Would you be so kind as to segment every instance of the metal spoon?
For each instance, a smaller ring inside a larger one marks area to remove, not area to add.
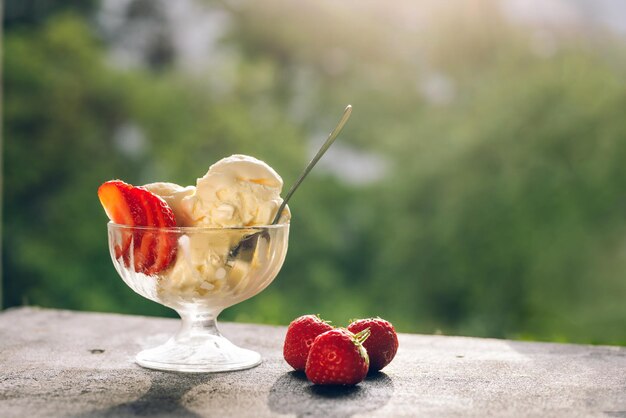
[[[329,135],[324,143],[306,167],[300,176],[290,188],[270,225],[276,225],[279,221],[284,210],[288,202],[305,178],[333,143],[347,122],[351,114],[352,106],[348,105],[345,109],[343,115],[334,129]],[[232,267],[236,258],[247,261],[251,261],[255,251],[259,237],[264,234],[269,235],[263,230],[244,237],[235,247],[230,250],[225,265]]]

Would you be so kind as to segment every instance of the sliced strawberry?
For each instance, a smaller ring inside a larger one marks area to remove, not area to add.
[[[140,199],[136,194],[132,193],[133,186],[119,180],[107,181],[98,188],[98,195],[100,200],[109,219],[118,224],[134,226],[137,225],[146,225],[147,221],[147,217]],[[132,239],[132,233],[129,231],[123,231],[122,244],[114,248],[116,258],[124,256],[128,264],[128,252]]]
[[[141,187],[136,187],[118,180],[105,182],[98,190],[98,195],[108,217],[115,223],[132,226],[163,227],[176,227],[175,218],[172,210],[162,198]],[[131,240],[134,244],[132,249],[133,265],[135,271],[147,274],[157,273],[168,267],[175,258],[177,246],[177,240],[174,234],[163,231],[147,229],[123,232],[122,244],[114,249],[116,258],[122,257],[127,266],[130,265],[131,252],[130,247]]]
[[[177,245],[177,238],[174,233],[161,231],[157,234],[154,254],[156,257],[153,265],[149,270],[148,275],[162,270],[168,267],[173,261],[176,255]],[[160,227],[175,227],[176,223],[174,213],[165,201],[160,197],[153,195],[158,198],[153,201],[156,216],[155,221]]]
[[[155,257],[155,232],[149,230],[145,231],[135,231],[134,238],[135,245],[133,250],[135,271],[146,273],[150,267],[154,263]],[[158,225],[156,222],[156,215],[154,206],[152,193],[139,187],[134,187],[132,193],[136,195],[143,206],[144,211],[146,215],[146,226]]]
[[[136,195],[131,192],[134,187],[120,180],[113,180],[103,183],[98,190],[98,195],[101,202],[108,217],[115,223],[125,225],[146,224],[146,217],[141,204]]]

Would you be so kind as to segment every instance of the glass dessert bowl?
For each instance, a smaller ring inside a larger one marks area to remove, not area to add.
[[[288,246],[289,224],[261,226],[223,228],[201,227],[150,227],[121,225],[109,221],[108,226],[109,249],[115,268],[126,284],[137,293],[146,298],[174,309],[182,319],[182,325],[178,333],[161,346],[137,353],[136,360],[139,365],[153,369],[190,372],[214,372],[238,370],[254,367],[261,362],[261,356],[253,351],[237,347],[220,334],[217,328],[217,318],[222,310],[252,297],[266,288],[275,278],[284,262]]]

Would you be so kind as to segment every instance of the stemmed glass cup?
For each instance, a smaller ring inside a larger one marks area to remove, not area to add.
[[[109,249],[115,268],[126,284],[137,293],[144,297],[173,309],[180,315],[182,322],[180,330],[164,344],[138,353],[135,360],[139,365],[154,369],[187,372],[214,372],[238,370],[254,367],[261,362],[261,356],[256,352],[236,346],[220,334],[217,327],[217,317],[224,309],[250,298],[262,291],[274,280],[284,261],[288,246],[289,224],[233,228],[179,227],[167,228],[126,226],[108,222]]]

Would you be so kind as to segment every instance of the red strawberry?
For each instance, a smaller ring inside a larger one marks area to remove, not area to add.
[[[358,334],[354,334],[346,329],[338,328],[326,332],[318,336],[314,341],[309,353],[306,365],[305,372],[308,379],[315,384],[326,385],[354,385],[362,381],[368,373],[369,363],[368,355],[362,344],[369,337],[369,330],[362,331]]]
[[[325,332],[334,329],[329,323],[323,320],[317,315],[304,315],[292,321],[288,328],[284,343],[283,352],[284,357],[287,363],[292,366],[295,370],[304,371],[310,348],[317,336]]]
[[[378,318],[360,319],[352,322],[347,329],[355,334],[365,329],[369,329],[371,333],[370,337],[363,344],[368,353],[370,360],[370,372],[379,371],[391,362],[395,355],[398,349],[398,340],[397,335],[393,326],[389,321],[376,317]]]
[[[161,227],[175,227],[176,223],[172,210],[163,199],[141,187],[136,187],[119,180],[104,182],[98,189],[98,195],[107,215],[114,223],[132,226]],[[164,231],[147,229],[130,231],[122,238],[122,244],[114,249],[116,258],[122,257],[128,267],[132,258],[135,271],[147,274],[154,274],[168,267],[176,255],[176,235]],[[130,246],[133,242],[133,250],[131,255]]]
[[[146,274],[156,273],[165,269],[169,266],[176,256],[177,244],[177,237],[175,233],[159,231],[156,238],[155,259],[154,263],[150,268]],[[156,215],[155,221],[158,226],[165,227],[175,227],[176,223],[174,213],[166,202],[161,198],[146,190],[145,192],[158,198],[152,201]]]
[[[132,186],[121,181],[110,181],[101,185],[98,190],[98,195],[101,202],[109,219],[118,224],[127,225],[145,225],[147,222],[145,210],[141,210],[142,203],[136,194],[131,192]],[[130,244],[132,240],[132,233],[127,233],[122,240],[122,245],[115,248],[115,257],[118,258],[123,256],[127,257]]]
[[[155,242],[155,234],[142,230],[134,230],[132,233],[128,230],[128,235],[132,240],[133,244],[132,259],[135,271],[146,273],[148,269],[154,262],[155,256],[154,252]],[[151,199],[147,196],[147,192],[139,188],[130,186],[128,191],[132,199],[138,201],[143,210],[136,212],[141,214],[145,218],[143,222],[133,224],[133,226],[154,225],[156,214],[152,206]],[[131,255],[129,249],[121,255],[128,266],[131,260]]]

